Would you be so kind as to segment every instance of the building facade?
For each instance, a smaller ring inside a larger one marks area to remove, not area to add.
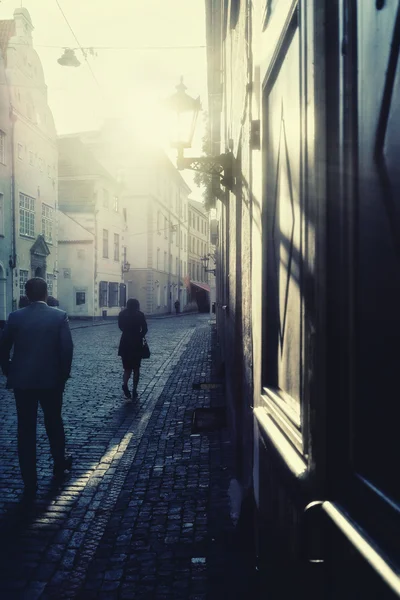
[[[8,38],[7,33],[9,22],[0,22],[0,324],[4,323],[12,309],[13,287],[12,270],[9,265],[13,255],[13,214],[11,198],[12,172],[12,147],[11,143],[12,133],[12,122],[10,116],[10,100],[6,74],[6,47]]]
[[[210,129],[213,155],[233,151],[234,186],[221,188],[216,205],[218,224],[217,259],[217,327],[221,361],[225,371],[228,421],[236,454],[237,477],[241,484],[243,507],[255,505],[255,537],[260,573],[267,573],[265,594],[275,572],[279,574],[279,597],[350,598],[391,598],[400,595],[398,540],[400,497],[397,482],[399,409],[396,397],[398,363],[392,342],[400,335],[400,272],[398,258],[398,212],[399,180],[395,166],[399,140],[398,84],[400,16],[398,2],[358,2],[318,0],[206,0]]]
[[[77,283],[71,286],[72,299],[74,306],[72,313],[83,316],[85,310],[87,316],[100,317],[117,316],[121,308],[126,302],[125,286],[123,282],[124,252],[126,233],[126,224],[120,198],[120,186],[105,168],[95,159],[90,150],[76,137],[59,137],[58,143],[59,151],[59,205],[61,210],[94,236],[94,257],[93,270],[86,284],[87,290],[77,288],[83,286],[81,267],[85,264],[86,254],[92,251],[89,247],[76,249],[76,253],[62,253],[63,260],[72,261],[59,263],[60,279],[65,278]],[[91,303],[89,289],[93,290],[94,302]],[[62,245],[69,241],[64,239]],[[85,291],[85,303],[83,301]]]
[[[31,276],[40,276],[47,280],[50,295],[57,295],[57,282],[55,277],[57,269],[57,232],[55,215],[57,210],[57,155],[56,134],[52,114],[47,101],[47,91],[42,66],[32,43],[32,35],[33,27],[29,13],[25,8],[15,9],[13,20],[1,22],[3,56],[6,62],[6,76],[9,90],[10,106],[11,169],[12,173],[11,183],[13,235],[13,246],[9,263],[13,278],[13,307],[16,308],[19,298],[25,293],[24,285]]]
[[[66,311],[69,317],[76,318],[86,318],[96,316],[95,300],[99,297],[95,292],[95,251],[96,245],[94,232],[87,229],[69,215],[59,210],[58,215],[58,257],[59,261],[58,284],[58,293],[60,308]]]
[[[124,262],[124,278],[127,288],[127,298],[138,298],[142,310],[148,315],[174,312],[174,303],[178,298],[182,310],[187,302],[187,291],[184,284],[184,277],[187,273],[188,265],[188,199],[190,190],[179,173],[165,154],[160,149],[138,143],[135,139],[135,134],[120,120],[111,120],[106,122],[100,131],[78,134],[83,143],[88,147],[99,162],[111,172],[121,185],[121,203],[127,229],[123,250]]]
[[[209,257],[210,252],[209,237],[209,219],[208,214],[201,203],[190,199],[189,204],[189,239],[188,260],[189,264],[188,271],[190,283],[190,296],[191,300],[196,302],[201,312],[208,312],[210,309],[210,274],[205,271],[206,265],[203,259],[209,258],[209,268],[213,268],[214,263],[213,256]]]

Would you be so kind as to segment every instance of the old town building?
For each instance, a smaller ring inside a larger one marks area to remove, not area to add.
[[[124,121],[111,119],[99,131],[85,132],[76,135],[98,160],[118,181],[121,187],[121,205],[127,229],[123,246],[124,280],[127,287],[127,298],[138,298],[142,309],[148,315],[174,312],[174,302],[179,299],[182,310],[187,303],[187,291],[183,281],[188,269],[188,200],[190,189],[164,152],[160,148],[136,142],[134,130],[130,130]]]
[[[124,252],[126,233],[126,222],[120,199],[120,186],[112,176],[94,157],[88,147],[84,145],[78,137],[66,136],[58,139],[59,155],[59,207],[70,219],[61,216],[62,236],[60,245],[59,272],[60,280],[68,279],[68,294],[64,280],[61,288],[66,292],[60,299],[60,307],[68,311],[70,315],[101,317],[117,316],[121,306],[125,306],[126,300],[125,285],[123,284]],[[81,226],[80,230],[73,224],[72,220]]]
[[[6,179],[10,178],[12,216],[7,209],[2,212],[4,223],[4,231],[9,233],[12,245],[8,263],[12,276],[12,307],[16,308],[20,295],[25,294],[24,285],[31,276],[41,276],[47,280],[50,294],[57,295],[57,283],[55,277],[57,270],[57,231],[56,222],[57,200],[57,150],[55,126],[47,98],[47,90],[41,63],[32,41],[33,25],[27,9],[19,8],[14,11],[14,19],[0,22],[0,40],[6,75],[3,84],[7,83],[10,102],[1,107],[3,122],[9,109],[10,124],[0,134],[0,150],[4,156],[1,168],[3,172],[2,185],[3,203],[9,194]],[[7,103],[6,92],[2,91],[3,98]],[[4,289],[4,264],[0,267],[3,271],[3,287]],[[12,151],[7,151],[10,143]],[[6,305],[10,308],[8,299]]]

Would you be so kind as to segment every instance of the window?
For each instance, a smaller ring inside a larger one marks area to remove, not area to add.
[[[108,293],[108,287],[107,282],[103,281],[102,280],[99,284],[99,307],[107,307]]]
[[[161,305],[161,290],[160,285],[157,285],[157,307],[160,307]]]
[[[184,232],[180,231],[180,241],[181,249],[183,249],[183,233]]]
[[[28,280],[28,276],[29,272],[26,270],[21,270],[20,268],[19,275],[19,282],[20,292],[20,296],[24,296],[25,294],[25,285]]]
[[[0,235],[4,236],[4,195],[2,194],[0,194]]]
[[[119,286],[119,306],[121,307],[125,307],[126,305],[126,284],[122,283],[120,283]]]
[[[124,266],[127,262],[127,247],[125,246],[124,245],[122,249],[123,251],[123,260]]]
[[[157,211],[157,232],[160,236],[161,234],[161,216],[160,211]]]
[[[119,284],[116,282],[111,282],[108,284],[109,290],[109,299],[108,306],[110,307],[114,307],[118,306],[118,292]]]
[[[175,273],[177,276],[179,272],[178,271],[179,262],[178,264],[178,258],[176,258],[175,265]]]
[[[39,164],[39,168],[42,173],[43,171],[43,159],[41,158],[40,157],[38,162]]]
[[[45,204],[42,204],[42,234],[47,242],[52,243],[53,215],[53,208]]]
[[[182,272],[183,264],[182,260],[180,260],[180,276],[182,276]]]
[[[120,252],[119,247],[120,243],[119,238],[119,234],[114,234],[114,259],[115,261],[119,261]]]
[[[165,308],[167,306],[168,296],[167,286],[165,284],[164,289],[164,304]]]
[[[24,194],[20,193],[20,235],[24,236],[35,237],[35,199]]]
[[[29,164],[32,166],[34,166],[34,156],[32,151],[29,151]]]
[[[164,236],[166,240],[168,237],[168,221],[166,217],[164,217]]]
[[[200,231],[199,220],[199,216],[197,216],[197,231]]]
[[[47,289],[48,295],[53,295],[53,289],[54,279],[54,275],[52,274],[46,274]]]
[[[118,196],[114,196],[113,199],[113,208],[114,212],[119,212],[119,200]]]
[[[167,269],[167,252],[164,252],[164,270],[166,273]]]
[[[82,292],[76,292],[76,304],[77,306],[84,305],[86,302],[86,292],[80,291]]]
[[[125,225],[127,222],[127,209],[125,208],[123,208],[123,218]]]
[[[197,255],[200,255],[200,244],[198,239],[197,242]]]
[[[187,236],[185,232],[184,234],[184,249],[186,252],[187,248]]]
[[[109,206],[109,194],[108,190],[104,189],[103,190],[103,207],[108,208]]]
[[[103,258],[108,258],[109,254],[108,253],[108,230],[103,229]]]
[[[5,138],[6,137],[4,132],[0,130],[0,162],[3,164],[5,164],[6,157]]]
[[[185,260],[184,262],[184,275],[188,274],[187,273],[187,265]]]
[[[23,145],[20,143],[18,143],[18,157],[21,161],[23,158]]]
[[[71,269],[69,268],[64,268],[63,271],[63,277],[66,278],[71,278]]]
[[[156,269],[159,270],[160,268],[160,248],[157,248],[157,256]]]

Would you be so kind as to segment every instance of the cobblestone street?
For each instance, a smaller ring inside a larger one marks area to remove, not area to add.
[[[254,571],[251,559],[242,548],[230,516],[228,489],[232,476],[232,450],[225,427],[214,432],[192,433],[192,417],[195,408],[224,406],[222,389],[194,390],[193,383],[215,381],[212,356],[213,324],[208,315],[195,315],[149,320],[148,340],[152,353],[151,359],[142,363],[138,401],[125,401],[121,388],[122,370],[117,353],[120,332],[115,323],[85,327],[73,325],[74,355],[72,377],[67,383],[63,410],[68,452],[74,455],[73,470],[58,489],[51,485],[52,464],[40,409],[37,432],[39,491],[35,505],[28,513],[21,508],[22,484],[18,468],[16,434],[16,412],[12,393],[4,389],[5,380],[1,376],[0,403],[0,524],[1,530],[0,599],[71,598],[155,598],[159,599],[256,598],[251,589]]]

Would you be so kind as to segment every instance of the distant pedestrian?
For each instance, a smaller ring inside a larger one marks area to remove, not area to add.
[[[118,325],[122,333],[119,346],[118,355],[121,356],[124,371],[122,388],[126,398],[137,397],[137,388],[139,380],[142,354],[143,339],[148,330],[146,320],[144,315],[140,310],[140,305],[138,300],[134,299],[128,299],[127,303],[127,307],[120,312],[118,318]],[[133,387],[132,396],[128,387],[128,383],[133,370]]]
[[[18,307],[20,309],[29,306],[30,302],[27,296],[25,295],[21,296],[20,297]]]
[[[176,312],[176,314],[179,314],[180,310],[180,304],[179,299],[177,299],[174,304]]]
[[[70,374],[73,352],[73,345],[66,312],[46,306],[47,286],[45,279],[35,277],[26,282],[25,291],[30,303],[26,308],[11,313],[5,327],[0,343],[0,364],[3,372],[7,377],[7,388],[13,389],[16,402],[18,423],[18,451],[21,473],[24,484],[24,500],[33,500],[37,489],[36,456],[36,428],[38,403],[42,406],[46,431],[49,439],[51,452],[54,462],[53,474],[56,479],[61,479],[65,470],[70,470],[72,465],[72,456],[65,457],[65,436],[61,413],[64,387]],[[10,354],[13,346],[14,350],[11,361]]]
[[[59,307],[59,301],[53,296],[49,295],[47,299],[47,305],[51,307]]]

